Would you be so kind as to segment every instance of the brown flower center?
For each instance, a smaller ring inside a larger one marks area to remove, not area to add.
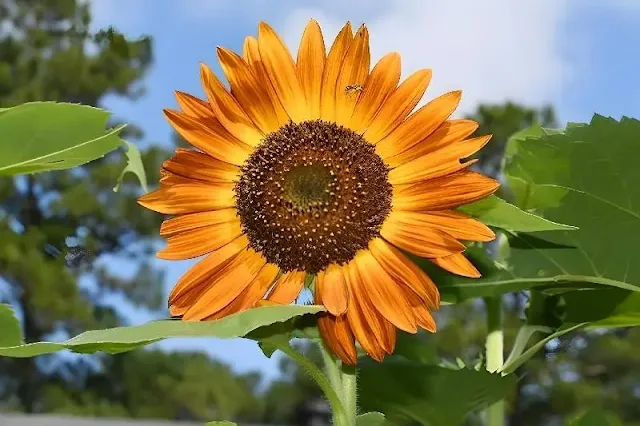
[[[391,210],[392,188],[388,181],[388,168],[369,143],[356,133],[337,124],[318,120],[291,123],[272,133],[268,134],[243,165],[241,176],[235,187],[236,205],[243,229],[253,249],[262,253],[268,261],[279,266],[284,271],[296,270],[317,273],[333,263],[342,264],[352,259],[358,250],[366,248],[371,239],[377,237],[381,226]]]

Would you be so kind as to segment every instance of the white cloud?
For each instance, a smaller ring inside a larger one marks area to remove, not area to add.
[[[480,2],[473,0],[451,0],[444,2],[417,0],[391,0],[372,9],[370,3],[359,10],[351,4],[347,7],[322,7],[291,10],[278,28],[295,53],[304,24],[312,17],[319,21],[325,34],[325,40],[329,45],[344,22],[360,12],[366,12],[371,38],[372,59],[376,60],[389,51],[398,51],[402,56],[404,77],[421,68],[431,68],[433,72],[432,83],[424,99],[428,100],[450,90],[464,90],[461,111],[468,112],[481,102],[500,102],[509,99],[535,105],[558,101],[564,83],[571,75],[572,65],[560,52],[563,25],[569,9],[569,0],[487,0]],[[351,21],[357,27],[361,22]]]

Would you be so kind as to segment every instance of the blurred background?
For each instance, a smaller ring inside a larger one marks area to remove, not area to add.
[[[404,77],[419,68],[433,68],[433,79],[425,101],[451,90],[463,89],[463,101],[457,117],[469,116],[482,123],[478,133],[496,135],[480,156],[482,171],[498,177],[505,142],[511,133],[537,122],[549,127],[563,126],[569,121],[588,122],[594,112],[619,119],[621,115],[640,117],[640,2],[636,0],[486,0],[427,1],[423,0],[304,0],[180,0],[0,0],[0,108],[40,99],[73,102],[105,107],[113,112],[112,123],[130,122],[125,137],[140,147],[151,186],[157,182],[160,164],[182,143],[162,117],[162,107],[175,108],[174,89],[204,97],[199,81],[199,62],[206,62],[222,78],[215,54],[216,44],[240,51],[245,35],[255,35],[260,19],[271,23],[295,53],[303,27],[312,16],[320,22],[328,45],[347,19],[357,26],[366,22],[371,32],[372,62],[391,50],[402,54]],[[28,341],[66,338],[88,329],[140,323],[167,316],[166,297],[173,283],[196,261],[160,262],[153,255],[163,244],[157,235],[162,216],[140,208],[134,201],[141,191],[136,180],[130,176],[118,193],[111,191],[125,162],[120,151],[81,169],[0,180],[0,300],[15,305]],[[246,424],[324,425],[329,419],[319,391],[293,364],[278,354],[267,360],[254,342],[243,340],[190,339],[172,340],[118,356],[60,354],[32,359],[0,359],[0,425],[73,425],[55,416],[131,419],[189,422],[229,419]],[[618,414],[627,425],[640,417],[640,333],[632,328],[603,333],[582,333],[551,343],[518,374],[523,377],[508,401],[509,425],[553,425],[588,407],[602,407]],[[482,352],[486,332],[481,304],[468,303],[442,309],[438,314],[440,333],[428,337],[441,357],[475,360]],[[509,349],[526,303],[526,294],[505,296],[507,345]],[[320,356],[299,342],[316,361]],[[82,425],[122,424],[84,421]],[[124,35],[105,31],[111,25]]]

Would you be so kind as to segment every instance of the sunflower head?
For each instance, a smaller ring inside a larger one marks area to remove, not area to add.
[[[431,70],[419,70],[400,83],[400,56],[392,52],[370,67],[369,34],[364,25],[355,34],[347,22],[327,52],[319,25],[313,20],[306,26],[295,61],[277,34],[266,23],[259,24],[258,37],[246,37],[242,55],[218,47],[218,58],[229,85],[227,89],[204,64],[200,72],[207,100],[177,91],[177,98],[181,111],[164,110],[169,123],[196,149],[180,149],[162,165],[160,188],[138,200],[144,207],[173,216],[164,222],[160,231],[169,244],[157,256],[167,259],[184,259],[208,255],[179,279],[168,300],[171,314],[187,320],[217,319],[265,303],[293,304],[302,289],[306,275],[315,275],[315,303],[323,304],[328,312],[318,317],[318,327],[328,347],[346,364],[356,363],[356,341],[377,361],[393,351],[397,328],[414,333],[420,328],[435,332],[436,327],[431,312],[439,306],[439,294],[433,281],[405,255],[405,251],[420,256],[451,272],[474,278],[480,274],[463,255],[466,246],[459,241],[489,241],[496,236],[484,225],[454,209],[487,196],[498,188],[498,182],[467,169],[474,161],[464,161],[488,142],[489,136],[468,138],[478,128],[474,121],[449,119],[460,99],[460,92],[446,93],[414,111],[430,82]]]

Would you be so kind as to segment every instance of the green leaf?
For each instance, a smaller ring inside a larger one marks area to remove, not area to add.
[[[541,231],[534,234],[509,233],[508,257],[505,264],[498,264],[487,257],[483,250],[466,250],[470,258],[482,274],[482,278],[476,279],[457,277],[444,272],[426,260],[415,260],[430,274],[438,285],[444,301],[457,302],[476,297],[492,296],[534,288],[545,290],[553,288],[569,289],[611,287],[640,292],[640,262],[636,261],[637,237],[640,233],[640,189],[640,170],[634,162],[640,154],[640,121],[626,118],[619,122],[596,115],[589,125],[571,125],[563,132],[540,131],[526,137],[511,139],[510,156],[505,172],[510,180],[515,179],[526,184],[520,190],[518,207],[525,209],[535,207],[544,213],[545,217],[555,223],[569,223],[580,228],[576,230]]]
[[[146,175],[142,161],[140,152],[135,145],[127,141],[123,141],[126,147],[127,166],[122,171],[113,190],[117,193],[124,177],[127,172],[133,173],[138,179],[144,192],[148,192]]]
[[[105,130],[110,113],[104,110],[84,105],[49,102],[31,102],[7,109],[0,114],[0,175],[26,174],[46,171],[66,169],[82,165],[99,158],[119,147],[122,142],[118,135],[124,126]]]
[[[23,343],[22,334],[19,322],[12,307],[6,304],[0,304],[0,347],[9,346],[15,346]]]
[[[458,425],[469,412],[477,411],[504,397],[516,384],[516,377],[490,373],[484,370],[464,369],[457,370],[431,365],[389,359],[383,363],[363,362],[359,370],[359,391],[361,407],[365,410],[382,412],[391,420],[412,420],[424,425],[437,426],[445,426]]]
[[[573,230],[578,228],[573,226],[557,223],[523,210],[515,206],[496,196],[491,196],[482,200],[457,208],[461,211],[477,218],[482,221],[486,225],[507,230],[521,232],[534,232],[564,230]]]
[[[356,426],[382,426],[385,421],[385,417],[383,413],[377,412],[369,412],[367,413],[361,414],[356,417]]]
[[[570,423],[569,422],[569,426],[623,426],[622,422],[614,415],[606,412],[600,409],[593,409],[588,411],[581,416]]]
[[[634,261],[637,238],[640,232],[640,171],[635,160],[640,153],[640,121],[624,117],[620,122],[596,114],[589,125],[569,125],[564,132],[544,132],[538,136],[510,141],[512,155],[505,167],[506,178],[529,182],[528,187],[520,189],[521,208],[537,207],[549,219],[559,223],[570,223],[580,228],[574,231],[541,232],[533,237],[517,235],[513,236],[509,261],[512,278],[552,282],[584,282],[611,286],[636,291],[640,290],[640,262]]]
[[[227,421],[213,421],[206,423],[206,425],[204,426],[237,426],[237,424],[233,422]]]
[[[55,352],[66,349],[81,353],[92,353],[100,351],[108,353],[118,353],[131,350],[164,339],[174,337],[206,337],[229,338],[242,337],[262,326],[267,326],[274,323],[285,321],[297,316],[316,313],[325,310],[320,306],[268,306],[256,308],[232,315],[219,320],[206,322],[195,322],[176,320],[160,320],[136,326],[89,331],[61,343],[41,342],[3,347],[0,347],[0,356],[17,357],[31,357]]]

